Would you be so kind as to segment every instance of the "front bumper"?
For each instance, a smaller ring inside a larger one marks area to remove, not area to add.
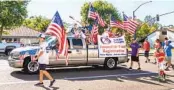
[[[22,68],[23,66],[23,60],[16,60],[12,58],[9,56],[8,61],[10,67],[17,68]]]

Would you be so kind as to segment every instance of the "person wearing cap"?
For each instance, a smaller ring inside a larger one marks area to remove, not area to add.
[[[38,55],[34,58],[34,60],[38,60],[39,66],[39,70],[40,68],[39,73],[39,80],[40,82],[34,85],[37,86],[42,86],[43,84],[43,76],[45,75],[50,81],[50,87],[55,83],[55,79],[53,79],[53,77],[49,74],[50,73],[46,71],[46,65],[49,64],[49,53],[46,49],[47,45],[48,44],[44,42],[45,40],[45,35],[44,34],[40,34],[39,36],[39,40],[40,48]]]
[[[144,54],[145,58],[146,56],[146,62],[145,60],[146,64],[148,62],[150,62],[149,55],[150,47],[150,43],[149,43],[147,38],[146,38],[143,44]]]

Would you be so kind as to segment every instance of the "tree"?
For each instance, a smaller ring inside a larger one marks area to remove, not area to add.
[[[99,14],[103,19],[108,24],[110,20],[110,15],[112,14],[117,20],[121,20],[120,14],[119,14],[117,9],[110,3],[106,2],[108,1],[96,0],[98,1],[95,1],[92,3],[94,8]],[[87,23],[92,24],[94,23],[94,20],[88,19],[88,17],[89,3],[88,2],[84,3],[85,4],[81,7],[81,11],[82,21]],[[100,27],[99,28],[99,33],[102,33],[104,28]]]
[[[23,25],[35,30],[42,32],[46,32],[45,31],[50,23],[51,21],[52,20],[45,17],[40,15],[41,16],[31,16],[30,18],[26,19],[25,20],[23,23]],[[63,23],[65,28],[66,28],[70,25],[68,23],[64,22]]]
[[[51,20],[45,17],[41,16],[33,16],[27,19],[25,19],[25,22],[24,20],[23,25],[35,30],[40,31],[45,31],[49,24]]]
[[[0,43],[2,39],[2,34],[4,29],[7,29],[12,28],[16,26],[20,26],[25,18],[27,17],[27,6],[29,1],[24,1],[19,0],[15,1],[0,1],[0,12],[1,10],[0,15]]]

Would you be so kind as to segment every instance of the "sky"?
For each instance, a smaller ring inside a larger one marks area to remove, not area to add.
[[[41,15],[51,19],[55,13],[57,11],[58,11],[63,21],[70,23],[74,23],[74,21],[73,20],[69,18],[69,16],[73,16],[76,19],[80,21],[81,18],[80,13],[81,8],[85,2],[92,2],[96,0],[31,0],[27,8],[28,12],[28,17],[33,16],[37,16]],[[165,13],[174,11],[174,0],[150,0],[153,2],[149,3],[148,3],[142,6],[135,12],[136,18],[141,19],[139,20],[144,20],[145,16],[150,15],[154,17],[157,15],[155,14],[163,14]],[[104,0],[107,1],[113,4],[114,6],[119,12],[120,13],[124,12],[127,16],[132,16],[133,11],[140,5],[145,2],[151,1],[149,0]],[[165,26],[172,25],[174,25],[174,13],[163,16],[161,16],[160,19],[159,23],[160,23]]]

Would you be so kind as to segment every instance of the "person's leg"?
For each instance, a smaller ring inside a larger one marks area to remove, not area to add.
[[[140,64],[139,57],[136,57],[136,60],[138,64],[138,70],[140,70],[141,69]]]
[[[35,84],[35,86],[39,86],[43,85],[43,65],[41,63],[39,66],[40,71],[39,72],[39,83]]]
[[[131,61],[130,68],[128,69],[132,69],[134,56],[131,56]]]
[[[51,87],[55,82],[55,81],[51,75],[50,76],[49,72],[46,71],[46,65],[45,63],[43,73],[50,81],[50,86],[48,87]]]
[[[43,70],[44,75],[50,80],[52,80],[50,81],[54,80],[50,74],[45,70]]]
[[[168,59],[171,59],[167,56],[166,55],[167,66],[165,70],[169,70],[170,64],[170,60]]]
[[[43,70],[40,70],[39,73],[39,79],[40,83],[43,83]]]

